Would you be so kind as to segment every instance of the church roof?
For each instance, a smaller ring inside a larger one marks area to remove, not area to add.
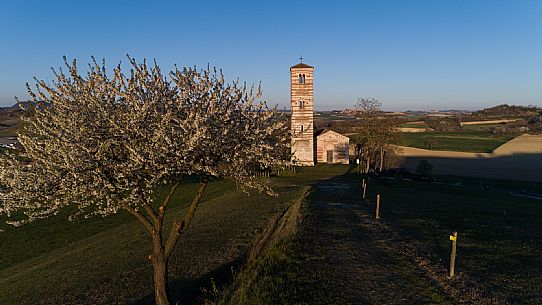
[[[316,137],[330,130],[330,129],[325,128],[323,129],[319,129],[314,132],[314,136],[316,136]]]
[[[334,131],[330,129],[320,129],[315,132],[315,136],[318,137],[319,137],[330,132],[345,138],[350,138],[346,136]]]
[[[291,69],[294,68],[315,68],[311,66],[304,63],[299,63],[291,67]]]

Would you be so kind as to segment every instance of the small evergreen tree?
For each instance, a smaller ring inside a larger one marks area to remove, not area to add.
[[[415,172],[423,178],[430,178],[432,177],[432,173],[433,165],[431,164],[426,160],[421,160],[416,167]]]

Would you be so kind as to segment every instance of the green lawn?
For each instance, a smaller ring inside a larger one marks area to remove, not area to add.
[[[38,221],[18,228],[2,224],[0,235],[0,304],[152,304],[152,267],[146,258],[150,252],[150,240],[142,225],[129,214],[122,212],[118,214],[103,218],[99,217],[68,222],[65,214]],[[273,197],[256,193],[246,194],[235,189],[235,184],[223,180],[210,183],[192,224],[178,243],[170,262],[170,283],[173,300],[188,304],[198,303],[202,288],[211,286],[213,281],[221,282],[231,276],[231,268],[240,262],[253,241],[259,234],[273,214],[290,205],[307,184],[344,172],[344,166],[319,166],[315,168],[299,168],[296,174],[273,178],[272,182],[279,196]],[[195,182],[187,181],[176,191],[169,211],[180,215],[198,187]],[[165,196],[165,190],[158,190],[157,197]],[[170,224],[171,218],[166,213],[166,222]]]
[[[423,129],[427,128],[427,125],[423,123],[406,123],[401,125],[400,126],[400,127],[405,128],[414,128]]]
[[[321,112],[316,112],[315,115],[315,119],[329,121],[346,121],[355,120],[356,118],[352,115],[343,114],[339,113]]]
[[[457,271],[483,291],[486,296],[491,297],[502,302],[506,301],[516,304],[542,304],[542,255],[542,223],[540,219],[542,212],[542,201],[538,200],[513,196],[505,192],[491,190],[491,188],[525,189],[542,192],[541,184],[528,183],[522,186],[520,182],[486,179],[480,182],[473,179],[458,177],[446,177],[452,181],[457,180],[470,187],[445,184],[438,184],[410,181],[387,181],[383,183],[374,183],[370,188],[371,200],[377,192],[382,194],[382,217],[385,222],[399,232],[403,240],[418,244],[446,267],[449,260],[450,248],[449,234],[453,231],[459,231],[458,244]],[[486,185],[491,186],[490,190],[483,190]]]
[[[297,304],[450,304],[445,296],[433,283],[417,270],[417,266],[404,257],[379,246],[382,236],[367,231],[364,225],[373,221],[362,208],[359,191],[359,177],[344,170],[343,174],[314,184],[305,199],[301,211],[302,217],[299,223],[295,236],[287,238],[264,254],[261,258],[240,274],[235,280],[236,292],[227,294],[229,298],[219,300],[216,304],[248,305]]]
[[[440,182],[447,184],[453,184],[464,187],[475,188],[498,191],[523,192],[535,193],[542,194],[542,182],[518,181],[513,180],[493,179],[475,177],[453,176],[448,175],[444,176],[437,176],[436,179]]]
[[[369,203],[362,203],[358,176],[344,174],[319,182],[321,186],[311,192],[303,209],[299,232],[274,248],[254,266],[236,279],[243,288],[232,302],[222,300],[217,304],[383,304],[455,304],[461,302],[480,304],[508,303],[517,304],[542,304],[542,230],[542,201],[514,196],[499,189],[542,191],[541,184],[513,181],[456,177],[440,177],[447,182],[442,184],[414,181],[386,180],[369,182],[368,195]],[[451,243],[448,237],[452,231],[459,231],[456,265],[456,276],[452,281],[447,277]],[[382,195],[381,222],[374,221],[375,198],[377,193]]]
[[[0,304],[146,304],[152,302],[152,267],[146,258],[150,252],[150,240],[142,225],[125,212],[111,217],[84,219],[73,222],[66,221],[65,217],[59,216],[43,220],[18,228],[3,225],[0,237]],[[235,184],[221,181],[211,183],[191,225],[179,242],[170,261],[171,292],[174,301],[181,301],[185,304],[195,302],[201,293],[200,288],[210,286],[213,278],[220,279],[231,275],[230,267],[238,264],[253,240],[265,225],[269,217],[289,204],[302,188],[289,187],[290,178],[277,179],[276,188],[281,196],[275,198],[255,193],[248,195],[235,189]],[[170,210],[181,212],[196,189],[196,184],[187,182],[177,191]],[[166,216],[166,223],[172,219]]]
[[[464,151],[467,152],[490,152],[513,138],[513,136],[496,136],[484,131],[462,131],[458,132],[432,132],[410,133],[403,133],[400,145],[426,149],[429,149],[428,145],[429,141],[433,143],[432,148],[434,150]]]
[[[210,294],[201,292],[204,287],[208,292],[215,282],[220,288],[230,281],[232,273],[272,215],[290,205],[308,186],[318,183],[318,189],[308,193],[316,208],[326,202],[333,203],[323,209],[302,207],[301,233],[294,238],[278,244],[258,268],[265,271],[265,277],[248,278],[255,295],[246,295],[245,304],[266,304],[261,300],[296,303],[333,304],[342,302],[345,297],[338,277],[349,273],[353,285],[360,280],[355,274],[365,274],[367,281],[359,287],[368,287],[368,298],[386,298],[389,291],[384,289],[377,296],[370,293],[372,283],[388,283],[392,280],[400,284],[389,298],[398,298],[403,290],[415,300],[436,300],[440,303],[447,303],[448,299],[437,285],[415,266],[419,263],[416,257],[402,252],[405,245],[415,245],[419,256],[444,279],[449,255],[449,233],[456,229],[459,233],[457,267],[458,279],[481,291],[481,296],[521,304],[542,304],[542,221],[542,201],[515,196],[497,189],[524,190],[541,193],[542,184],[445,176],[445,184],[390,180],[369,182],[368,197],[373,201],[377,192],[382,194],[382,225],[371,222],[375,205],[363,204],[360,198],[360,176],[349,174],[349,166],[318,166],[298,169],[295,175],[272,178],[272,182],[281,196],[274,198],[261,194],[245,194],[236,190],[234,184],[222,181],[211,182],[192,225],[178,244],[170,264],[172,301],[187,304],[201,303]],[[60,215],[19,228],[2,226],[0,237],[0,304],[152,304],[152,268],[146,258],[149,253],[149,239],[143,227],[128,215],[122,213],[108,218],[94,218],[68,222]],[[180,214],[197,186],[188,180],[176,193],[173,208]],[[356,269],[350,269],[346,259],[357,250],[367,255],[356,260]],[[312,243],[323,231],[323,224],[332,229],[318,244]],[[331,253],[340,253],[343,257],[338,261]],[[348,205],[334,205],[333,202],[348,202]],[[328,245],[335,247],[335,252],[329,252]],[[343,240],[347,234],[353,234],[351,239]],[[398,235],[389,235],[388,227]]]

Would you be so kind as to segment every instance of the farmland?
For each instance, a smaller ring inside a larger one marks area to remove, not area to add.
[[[506,178],[512,180],[535,181],[542,181],[542,175],[539,174],[542,170],[542,136],[538,135],[529,135],[525,134],[517,137],[502,145],[489,153],[480,153],[451,151],[431,150],[408,147],[401,147],[400,154],[404,159],[402,166],[413,172],[417,164],[422,160],[426,160],[433,165],[433,170],[434,174],[492,178],[499,179]]]
[[[427,126],[424,121],[413,121],[400,125],[401,128],[411,128],[426,129],[427,127]]]
[[[409,133],[403,133],[400,145],[405,146],[427,149],[431,147],[434,150],[464,151],[465,152],[490,152],[513,138],[513,136],[496,136],[486,131],[468,131],[446,132],[435,132]]]

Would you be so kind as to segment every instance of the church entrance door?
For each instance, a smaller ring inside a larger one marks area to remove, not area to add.
[[[333,152],[333,150],[327,150],[327,163],[334,163]]]

